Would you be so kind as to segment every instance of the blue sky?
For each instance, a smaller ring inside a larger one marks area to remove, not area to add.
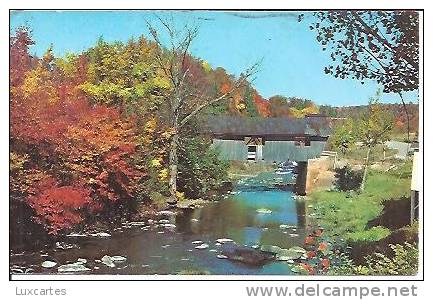
[[[374,95],[378,85],[374,82],[368,82],[362,86],[358,81],[337,79],[324,73],[323,69],[329,62],[329,53],[323,52],[315,39],[315,34],[308,29],[308,22],[298,23],[294,12],[234,12],[212,11],[186,11],[168,12],[158,12],[159,16],[169,15],[173,17],[175,24],[191,23],[199,26],[199,34],[191,48],[192,54],[205,60],[213,67],[223,66],[229,73],[238,74],[253,63],[263,59],[260,69],[253,84],[262,96],[266,98],[276,94],[308,98],[319,104],[327,104],[336,106],[366,104],[370,96]],[[22,11],[11,13],[11,28],[12,32],[17,26],[28,25],[33,31],[33,35],[36,45],[32,47],[31,52],[41,56],[52,43],[56,55],[63,55],[68,52],[81,52],[94,44],[99,36],[103,36],[106,41],[126,41],[133,36],[137,37],[142,34],[148,36],[145,19],[160,28],[155,18],[155,12],[141,11]],[[399,97],[393,94],[385,94],[382,98],[382,102],[400,102]],[[417,93],[409,93],[404,96],[409,101],[417,101]]]

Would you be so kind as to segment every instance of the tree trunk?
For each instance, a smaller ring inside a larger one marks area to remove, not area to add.
[[[179,138],[179,135],[176,129],[174,136],[173,134],[170,144],[169,161],[169,182],[170,198],[168,202],[170,204],[175,204],[177,201],[177,186],[178,164],[178,159],[177,150]]]
[[[401,97],[401,102],[402,102],[406,117],[407,133],[407,142],[410,143],[410,132],[409,115],[408,110],[405,102],[401,93],[399,93],[400,99]]]
[[[362,190],[360,191],[364,191],[365,187],[365,184],[367,176],[368,169],[370,156],[371,150],[371,146],[369,146],[368,149],[366,159],[363,175],[362,181],[360,189]]]

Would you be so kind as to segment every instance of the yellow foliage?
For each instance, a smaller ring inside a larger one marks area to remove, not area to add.
[[[165,168],[161,170],[160,171],[158,175],[159,179],[162,181],[166,180],[168,177],[169,173],[167,169]]]
[[[148,133],[152,133],[155,132],[155,131],[157,127],[157,121],[156,117],[152,117],[151,119],[146,122],[145,129]]]
[[[243,103],[238,103],[236,106],[236,108],[240,111],[245,109],[246,107],[247,106]]]
[[[209,63],[205,61],[202,61],[202,66],[205,71],[206,72],[210,72],[212,69]]]
[[[156,158],[152,160],[151,159],[151,163],[152,167],[157,167],[161,166],[162,160],[162,158]]]
[[[24,164],[28,159],[28,154],[21,155],[14,152],[11,152],[10,155],[10,169],[11,173],[13,171],[22,169]]]
[[[176,196],[178,200],[184,200],[185,198],[185,196],[183,192],[176,191]]]
[[[22,86],[22,90],[25,98],[28,98],[38,94],[42,94],[48,101],[50,103],[56,103],[59,98],[58,97],[57,92],[55,87],[51,85],[50,75],[49,71],[44,68],[40,65],[32,71],[27,72]]]

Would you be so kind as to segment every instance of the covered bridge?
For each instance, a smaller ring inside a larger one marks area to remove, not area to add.
[[[219,117],[209,118],[203,130],[212,136],[213,140],[213,144],[220,152],[222,158],[228,160],[249,160],[273,162],[283,162],[288,160],[300,162],[319,157],[324,149],[325,145],[330,133],[329,119],[321,115],[310,115],[300,119],[278,118],[254,118],[223,116]]]
[[[298,162],[298,181],[300,181],[300,194],[305,194],[305,184],[308,159],[320,157],[330,134],[330,126],[329,119],[322,115],[308,115],[304,118],[298,119],[292,118],[257,118],[222,116],[209,118],[203,127],[204,133],[211,135],[213,140],[213,146],[219,150],[222,159],[243,161],[242,160],[274,162],[294,161]]]

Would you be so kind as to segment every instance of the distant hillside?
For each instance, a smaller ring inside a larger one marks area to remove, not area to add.
[[[320,113],[327,115],[331,117],[340,118],[346,118],[348,117],[356,119],[367,109],[367,105],[351,106],[336,107],[325,105],[319,107]],[[386,110],[391,112],[394,117],[395,123],[395,132],[406,132],[406,116],[403,105],[399,103],[393,104],[383,104]],[[418,132],[419,124],[419,105],[414,103],[410,103],[406,105],[409,115],[410,132]]]

